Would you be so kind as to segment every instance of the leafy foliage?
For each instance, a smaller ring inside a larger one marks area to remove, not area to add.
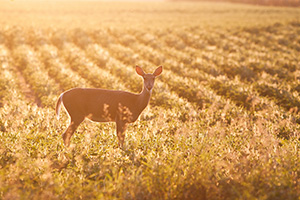
[[[90,3],[84,9],[97,10],[102,5],[103,26],[90,25],[97,20],[87,21],[74,29],[69,20],[76,21],[83,17],[82,2],[77,2],[72,9],[60,6],[71,5],[65,2],[56,8],[64,13],[61,24],[56,24],[61,14],[53,15],[52,23],[41,24],[50,19],[41,18],[40,26],[24,25],[13,26],[15,21],[11,19],[0,30],[0,199],[288,199],[297,199],[300,195],[299,146],[300,102],[299,91],[300,69],[299,63],[300,31],[299,21],[294,20],[300,10],[283,8],[268,8],[209,3],[198,4],[180,3],[176,4],[150,3],[147,9],[136,2],[115,4]],[[143,112],[138,121],[127,128],[124,150],[119,149],[114,124],[84,122],[73,136],[71,148],[65,148],[61,136],[68,123],[68,116],[62,111],[60,122],[55,119],[54,105],[60,93],[74,87],[97,87],[124,90],[139,93],[143,84],[133,68],[139,64],[149,73],[159,65],[163,65],[163,74],[157,78],[149,107]],[[243,12],[261,24],[244,24]],[[210,15],[209,25],[202,26],[199,20],[205,20],[202,15],[204,11]],[[234,26],[225,20],[236,18]],[[140,22],[139,13],[143,13],[143,27]],[[267,16],[271,19],[266,21],[258,20]],[[5,8],[9,9],[6,3],[1,2]],[[78,18],[73,19],[74,12]]]

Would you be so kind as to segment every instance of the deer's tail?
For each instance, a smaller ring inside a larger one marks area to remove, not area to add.
[[[65,93],[62,93],[57,101],[56,106],[56,110],[55,108],[56,112],[56,116],[58,120],[59,118],[59,114],[61,106],[63,94]]]

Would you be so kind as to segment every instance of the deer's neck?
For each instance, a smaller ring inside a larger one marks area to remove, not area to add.
[[[144,86],[142,91],[138,96],[138,101],[137,106],[138,106],[140,111],[144,110],[145,108],[148,104],[151,96],[151,92],[149,92]]]

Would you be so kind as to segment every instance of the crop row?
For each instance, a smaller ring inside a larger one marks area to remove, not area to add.
[[[109,88],[116,87],[116,82],[111,82],[115,80],[113,76],[110,76],[109,79],[103,79],[103,75],[105,74],[107,70],[114,74],[123,79],[121,82],[126,83],[134,90],[140,90],[137,84],[133,84],[137,78],[134,71],[128,72],[129,67],[125,66],[117,61],[118,60],[111,59],[110,64],[110,68],[106,67],[108,52],[107,52],[97,44],[91,44],[83,42],[77,38],[75,42],[78,46],[85,47],[84,51],[83,51],[69,42],[65,42],[65,40],[60,37],[54,36],[51,38],[59,48],[53,47],[53,45],[51,49],[49,45],[44,45],[38,49],[42,50],[41,51],[41,60],[43,60],[45,64],[49,74],[53,76],[58,82],[61,82],[58,77],[63,75],[52,65],[48,63],[50,58],[53,62],[53,56],[55,58],[54,61],[57,62],[57,58],[59,56],[64,59],[59,60],[65,60],[67,65],[71,67],[73,72],[75,71],[86,80],[91,80],[93,81],[92,85],[96,87],[107,87]],[[159,93],[155,91],[154,98],[154,104],[158,101],[164,101],[169,99],[172,95],[168,95],[164,92]],[[100,86],[100,81],[94,76],[97,75],[102,78],[101,81],[102,81]],[[179,103],[177,99],[175,100],[173,95],[173,102]],[[70,81],[65,80],[66,84],[70,84]],[[68,41],[68,37],[63,37]],[[161,85],[158,81],[157,86]],[[161,105],[158,102],[157,105]],[[172,104],[170,101],[167,102]],[[159,87],[162,89],[164,87]]]
[[[85,50],[87,56],[97,63],[102,61],[103,55],[99,54],[98,49],[106,55],[109,54],[110,58],[104,67],[102,64],[102,67],[110,71],[114,75],[119,77],[120,81],[124,83],[126,87],[135,92],[141,91],[140,83],[136,84],[137,83],[136,79],[137,79],[136,73],[134,71],[134,66],[129,66],[135,64],[142,64],[141,66],[148,72],[147,66],[150,64],[146,63],[142,63],[141,59],[137,59],[138,54],[131,55],[133,52],[129,49],[117,44],[113,43],[108,46],[104,44],[105,48],[91,42],[93,39],[85,39],[90,36],[84,35],[83,39],[76,38],[75,42],[81,47]],[[183,105],[182,101],[178,101],[178,97],[174,94],[172,92],[168,91],[168,87],[162,82],[158,79],[156,82],[156,88],[153,93],[153,96],[151,102],[152,105],[157,105],[165,107],[170,107],[178,104],[179,103]],[[84,34],[82,32],[81,36]],[[98,66],[101,67],[101,65]],[[165,69],[164,72],[165,75]]]
[[[217,94],[224,96],[231,99],[232,101],[236,102],[237,105],[241,105],[248,109],[252,108],[255,99],[256,99],[254,94],[249,94],[239,90],[240,89],[236,88],[240,86],[230,86],[227,82],[226,87],[223,83],[216,81],[210,81],[213,79],[209,79],[209,85],[211,88],[217,92]],[[161,56],[155,56],[160,54],[158,53],[153,53],[153,50],[147,46],[144,48],[140,44],[139,47],[135,49],[135,53],[143,54],[139,57],[150,59],[148,60],[156,60],[161,60],[165,58]],[[236,67],[227,69],[227,74],[232,75],[237,74],[241,74],[246,77],[253,76],[255,76],[254,72],[253,72],[246,67],[242,66],[243,67]],[[118,34],[120,35],[116,35],[118,39],[122,44],[126,44],[132,48],[138,44],[136,41],[134,42],[133,38],[127,35],[125,35],[123,39],[122,34]],[[128,53],[123,53],[126,55],[133,55],[134,53],[130,53],[127,47],[123,47],[123,51],[127,50]],[[185,97],[188,97],[188,90],[185,89]],[[233,65],[237,65],[235,60],[230,61]],[[202,75],[197,76],[197,72],[194,72],[195,76],[199,79]],[[183,59],[181,60],[187,64],[189,63]],[[147,50],[143,53],[143,49],[149,49]],[[178,69],[177,66],[172,69]],[[167,48],[164,48],[164,49],[166,53]],[[170,58],[170,55],[165,56]],[[177,93],[180,92],[177,88]],[[186,74],[180,73],[184,76]],[[190,97],[189,100],[193,100]],[[261,105],[257,107],[263,107]],[[163,60],[166,62],[167,59]],[[225,67],[222,69],[226,69]],[[176,71],[180,71],[180,69]],[[275,102],[279,103],[278,101]],[[223,59],[218,59],[221,60]],[[189,85],[184,85],[187,86]],[[259,93],[262,94],[264,93]]]
[[[252,108],[252,104],[253,104],[251,95],[239,90],[236,86],[231,86],[226,83],[226,87],[222,82],[216,80],[208,74],[202,72],[195,69],[191,67],[191,63],[183,57],[191,58],[181,53],[176,51],[178,50],[172,48],[164,47],[161,51],[155,54],[165,54],[166,57],[171,57],[173,51],[178,59],[176,59],[183,62],[179,63],[175,60],[171,60],[174,64],[171,69],[173,69],[174,73],[179,72],[184,78],[181,77],[180,80],[174,79],[174,75],[170,76],[171,77],[168,81],[172,82],[181,83],[175,89],[179,92],[184,91],[184,95],[189,101],[193,101],[201,99],[201,98],[208,101],[200,103],[211,103],[213,100],[212,96],[205,96],[203,92],[202,92],[205,87],[208,86],[216,92],[216,94],[223,96],[230,99],[234,102],[239,106],[242,106],[248,109]],[[142,56],[150,60],[154,57],[152,52],[155,51],[150,48],[140,48],[142,47],[136,48],[132,45],[136,52],[142,52]],[[189,88],[197,89],[189,94]],[[164,61],[169,64],[171,62]],[[199,88],[199,80],[201,84]],[[147,55],[152,55],[148,57]],[[182,57],[182,59],[179,58]],[[198,91],[198,93],[195,92]]]
[[[53,106],[54,103],[57,97],[56,96],[59,91],[59,88],[57,84],[53,79],[49,77],[42,62],[39,59],[38,51],[37,53],[29,44],[24,30],[20,28],[15,27],[7,30],[4,34],[7,37],[6,44],[10,49],[11,55],[15,66],[16,66],[14,74],[19,77],[20,83],[20,88],[27,97],[32,101],[34,100],[38,105],[43,106]]]
[[[94,43],[94,38],[92,38],[83,32],[82,31],[79,35],[76,31],[75,36],[71,34],[72,41],[82,48],[82,52],[85,52],[85,56],[93,61],[91,62],[97,63],[100,68],[108,71],[112,74],[119,78],[119,81],[132,91],[137,92],[141,90],[141,84],[136,81],[138,77],[135,72],[131,61],[126,61],[126,58],[135,58],[139,54],[135,54],[136,56],[131,57],[132,51],[124,51],[123,46],[113,43],[109,45],[105,45],[102,47]],[[168,90],[168,86],[163,82],[161,82],[159,77],[159,79],[157,79],[155,89],[152,96],[151,103],[152,105],[166,108],[179,107],[185,108],[183,113],[196,113],[190,111],[195,109],[187,102],[181,99],[174,93]],[[150,65],[149,63],[145,62],[141,59],[138,59],[133,63],[140,64],[147,72]],[[166,72],[164,69],[164,75]],[[106,58],[109,56],[109,59]]]
[[[13,69],[12,66],[12,60],[8,50],[5,46],[1,44],[0,47],[0,107],[4,106],[6,104],[14,99],[19,98],[23,99],[23,97],[21,97],[17,91],[18,89],[18,84],[14,75]]]
[[[78,72],[82,77],[91,82],[91,84],[95,87],[102,88],[123,89],[124,87],[125,86],[121,85],[117,78],[107,71],[100,68],[94,63],[89,60],[90,59],[86,57],[84,52],[79,48],[73,44],[71,43],[67,43],[60,49],[60,53],[70,65],[73,70]]]
[[[124,58],[132,58],[126,52],[118,50],[113,50],[111,49],[121,47],[116,44],[113,48],[113,44],[109,45],[111,47],[107,49],[107,46],[104,48],[93,42],[94,39],[89,36],[83,32],[79,34],[76,32],[73,36],[71,33],[71,38],[73,38],[73,42],[82,48],[82,52],[85,52],[85,56],[98,65],[101,69],[109,71],[113,75],[118,78],[120,82],[124,84],[125,87],[134,92],[138,92],[141,91],[141,83],[137,81],[138,77],[135,72],[131,62],[123,62],[123,59],[120,60],[120,55]],[[181,100],[175,94],[168,90],[168,87],[164,83],[157,79],[155,89],[152,96],[151,101],[152,105],[166,108],[179,107],[177,106],[186,107],[187,113],[189,110],[193,110],[192,106],[186,102]],[[147,72],[146,64],[140,63],[137,59],[135,64],[143,64],[141,65]],[[194,113],[193,111],[189,113]]]
[[[49,76],[50,76],[55,79],[56,82],[59,83],[61,89],[63,90],[67,90],[76,87],[83,87],[88,86],[88,85],[87,81],[80,76],[69,68],[67,63],[65,62],[59,57],[58,50],[55,46],[46,44],[47,45],[44,45],[39,48],[40,56],[41,61],[43,62],[48,72]]]
[[[245,40],[241,37],[240,40],[235,40],[236,46],[243,52],[234,52],[229,54],[229,59],[224,57],[227,55],[225,51],[223,58],[216,59],[217,63],[218,62],[225,59],[225,61],[221,66],[221,68],[226,75],[232,78],[236,75],[240,76],[242,81],[245,77],[247,81],[260,79],[258,78],[259,72],[265,71],[273,76],[273,80],[277,80],[282,82],[284,80],[282,85],[285,89],[283,90],[286,95],[278,95],[275,89],[267,89],[269,94],[265,92],[261,92],[263,87],[269,88],[265,85],[258,85],[256,84],[254,88],[262,95],[268,97],[272,96],[277,97],[285,99],[284,101],[276,100],[277,104],[281,105],[286,108],[293,106],[297,107],[299,101],[298,95],[295,96],[290,93],[288,94],[287,89],[291,86],[292,91],[297,91],[298,87],[294,80],[297,78],[297,74],[292,74],[297,68],[297,63],[299,63],[293,53],[289,57],[281,58],[280,59],[279,52],[275,52],[260,46],[253,49],[252,48],[248,49],[246,44],[242,43],[248,40]],[[253,60],[257,60],[256,64],[252,63],[250,64],[240,59],[240,54],[242,54],[249,58]],[[292,103],[288,103],[283,104],[282,102],[291,100],[292,98]],[[223,37],[220,41],[224,41]],[[230,43],[230,40],[225,43]],[[265,49],[263,51],[260,49]],[[257,55],[260,57],[255,57]],[[271,64],[271,60],[273,61]],[[233,65],[234,67],[230,67]]]
[[[213,57],[215,59],[215,63],[217,70],[210,70],[213,71],[221,71],[221,74],[226,74],[230,79],[237,75],[241,76],[241,80],[253,80],[258,79],[257,74],[257,65],[250,65],[244,62],[238,63],[238,57],[237,55],[241,52],[232,51],[230,54],[229,60],[226,56],[229,53],[224,52],[225,56],[221,52]],[[160,56],[154,56],[148,51],[145,55],[149,54],[149,57],[159,58],[164,57],[168,58],[175,55],[177,59],[175,59],[183,62],[188,67],[190,62],[187,58],[193,59],[195,54],[196,56],[200,55],[194,49],[183,47],[182,42],[178,42],[178,38],[170,38],[169,35],[163,44],[160,43],[157,37],[149,35],[149,33],[145,34],[151,41],[155,39],[155,46],[162,50]],[[295,64],[289,64],[280,65],[278,67],[274,67],[274,65],[266,65],[262,69],[268,73],[272,75],[279,74],[278,80],[282,80],[284,77],[288,80],[293,80],[292,76],[289,71],[291,70],[295,70]],[[235,98],[236,95],[227,95],[227,98],[233,99],[240,104],[239,102],[245,102],[242,104],[248,104],[246,107],[250,107],[249,106],[248,102],[242,100],[245,99],[251,99],[252,94],[251,96],[238,92],[239,93],[233,92],[233,87],[229,87],[227,91],[230,94],[241,94]],[[235,45],[235,49],[239,49],[237,47],[241,45],[240,42],[237,46],[235,42],[233,43],[227,40],[223,33],[221,33],[218,41],[222,41],[227,44]],[[250,54],[255,55],[255,53],[260,52],[261,47],[254,49],[252,51],[247,51],[247,46],[244,50],[242,44],[242,50],[244,52],[251,52],[245,55],[251,58]],[[215,83],[211,85],[212,89],[216,90],[218,94],[223,94],[220,91],[224,89],[220,83],[216,85]],[[177,47],[182,46],[185,52],[189,52],[188,56],[187,54],[182,53],[183,51],[178,52],[176,49],[168,50],[165,46]],[[134,44],[132,37],[126,36],[125,39],[121,39],[120,41],[125,44]],[[257,91],[261,95],[268,97],[271,97],[265,93],[260,92],[263,86],[259,85],[255,85],[254,90]],[[294,106],[297,106],[297,102],[299,102],[298,97],[294,97],[290,94],[286,101],[287,101],[291,98],[294,99],[291,104]],[[260,66],[263,66],[264,64],[261,54],[257,54],[261,57],[256,58],[260,62]],[[276,103],[286,108],[290,107],[279,103],[283,101],[277,100]],[[276,95],[276,92],[272,95],[277,97],[284,98],[288,95],[283,96]],[[210,39],[206,39],[213,45],[216,45],[216,43],[210,41]],[[271,60],[277,58],[276,53],[275,56],[266,61]],[[297,84],[293,84],[295,89],[299,88]],[[169,55],[165,56],[163,54],[170,51]],[[147,42],[145,43],[149,43],[149,40],[141,40]],[[268,58],[267,53],[264,53],[265,57]],[[120,38],[122,34],[118,34],[118,38]],[[289,66],[293,67],[288,71]],[[272,94],[273,90],[268,90]],[[214,34],[213,37],[218,38]],[[287,58],[286,60],[292,60]],[[220,63],[221,60],[224,63]],[[175,69],[178,69],[177,65]],[[198,75],[199,78],[202,77]],[[293,55],[290,56],[293,58]]]
[[[292,76],[291,72],[295,71],[297,64],[297,60],[294,59],[295,51],[286,51],[289,53],[284,55],[285,58],[282,58],[282,52],[275,51],[263,45],[258,45],[249,40],[249,38],[256,38],[252,36],[248,38],[244,35],[236,36],[235,33],[228,32],[224,33],[224,32],[213,33],[209,35],[219,42],[212,43],[214,50],[214,57],[209,57],[219,68],[225,74],[230,77],[237,75],[248,81],[257,79],[256,73],[266,72],[272,75],[277,75],[281,78],[283,78],[288,81]],[[200,43],[196,47],[203,43],[203,41],[194,39],[193,44],[188,40],[191,38],[200,38],[196,33],[189,33],[187,38],[187,33],[182,31],[176,32],[173,33],[178,36],[189,45],[195,48],[194,44]],[[183,50],[193,55],[195,51],[190,51],[190,47]],[[204,49],[200,51],[204,53],[210,49]],[[231,61],[235,59],[235,63]],[[266,37],[265,40],[269,40]]]
[[[299,34],[300,28],[299,23],[292,22],[290,23],[285,25],[278,23],[266,27],[254,28],[255,27],[249,28],[244,28],[244,32],[250,33],[248,34],[250,35],[254,35],[257,37],[251,38],[255,43],[263,45],[269,47],[273,48],[275,50],[283,51],[287,49],[292,50],[300,51],[300,47],[299,43],[300,39]]]
[[[26,82],[30,84],[30,86],[39,100],[41,101],[42,105],[47,106],[53,106],[54,102],[56,99],[59,92],[59,87],[55,81],[49,77],[45,69],[44,65],[40,61],[34,50],[30,46],[26,45],[21,45],[13,49],[13,57],[16,65],[20,71],[21,71],[25,78]]]
[[[199,83],[195,80],[190,79],[190,77],[184,77],[186,73],[182,72],[186,72],[192,76],[193,71],[190,71],[182,65],[179,66],[177,62],[173,60],[165,59],[162,57],[160,57],[156,50],[141,44],[137,42],[128,42],[129,45],[125,47],[126,46],[123,45],[127,43],[115,44],[110,44],[109,48],[113,55],[118,59],[127,64],[132,62],[143,63],[147,66],[164,64],[164,74],[161,78],[168,86],[172,91],[176,93],[181,97],[185,98],[191,102],[195,103],[201,107],[205,104],[211,104],[209,99],[199,95],[202,89],[200,87]],[[118,40],[127,41],[122,36],[118,36]],[[127,35],[124,37],[126,38],[131,37]],[[129,60],[125,59],[129,57]]]
[[[258,72],[264,71],[273,75],[277,75],[279,78],[287,80],[287,81],[291,79],[293,75],[292,73],[297,69],[297,64],[299,61],[297,58],[297,52],[291,48],[284,47],[273,49],[274,45],[268,45],[264,43],[258,43],[254,40],[257,38],[257,35],[249,34],[243,34],[243,32],[237,35],[233,35],[229,33],[229,38],[233,38],[233,40],[237,47],[239,47],[240,51],[244,58],[250,58],[260,62],[252,63],[249,67],[253,67],[253,71]],[[270,41],[269,37],[265,36],[261,39],[264,41]],[[289,33],[294,34],[298,31],[292,29]],[[289,43],[294,43],[294,41],[290,39]],[[236,59],[237,58],[242,56],[235,55]],[[271,44],[275,43],[273,40]],[[262,29],[259,33],[263,32]],[[273,32],[272,35],[276,35]]]
[[[39,98],[53,91],[44,92],[33,82],[34,78],[28,78],[33,74],[22,66],[38,66],[37,71],[46,72],[46,80],[50,79],[56,91],[64,90],[74,87],[83,87],[88,86],[119,89],[129,88],[132,92],[139,92],[141,88],[134,71],[134,64],[140,64],[149,72],[149,66],[164,64],[164,74],[157,82],[158,89],[154,91],[152,104],[168,106],[175,105],[180,97],[200,107],[211,104],[218,95],[223,96],[238,105],[250,110],[252,103],[248,101],[254,96],[260,95],[273,101],[277,104],[287,109],[297,106],[299,101],[298,92],[299,88],[295,80],[298,59],[290,60],[286,67],[282,67],[286,59],[279,60],[277,51],[271,51],[261,48],[261,44],[252,44],[249,38],[244,38],[228,31],[214,32],[207,36],[208,32],[191,29],[190,32],[174,30],[169,34],[162,32],[155,33],[142,31],[130,30],[123,32],[111,29],[85,32],[81,28],[69,32],[62,30],[53,30],[48,33],[37,31],[25,33],[19,30],[9,30],[3,36],[8,38],[7,46],[13,49],[13,54],[18,64],[18,68],[22,73],[32,89]],[[275,82],[286,95],[278,95],[276,90],[270,89]],[[270,78],[263,81],[262,77],[263,73],[271,74]],[[241,82],[233,85],[231,81],[237,76]],[[284,102],[293,99],[290,106],[283,105]],[[246,85],[248,91],[239,89],[240,85]],[[229,50],[237,47],[242,44],[238,51]],[[250,47],[247,51],[246,45],[250,42]],[[203,41],[205,42],[202,50],[200,46]],[[220,75],[224,81],[218,81]],[[164,92],[173,95],[163,95]],[[263,91],[264,86],[268,92]],[[278,98],[287,100],[274,100]],[[259,82],[264,84],[253,84]],[[279,63],[278,67],[273,66]],[[228,46],[226,50],[224,44]],[[267,55],[269,51],[272,55]],[[274,62],[270,62],[273,57]],[[26,44],[30,44],[32,48]],[[32,75],[36,77],[42,76]]]
[[[51,44],[50,37],[47,33],[41,30],[37,29],[32,29],[27,33],[28,37],[28,41],[39,53],[39,57],[41,61],[44,64],[49,76],[53,78],[60,86],[61,90],[67,90],[71,88],[78,87],[84,87],[90,84],[79,75],[71,69],[66,61],[60,57],[57,47]]]

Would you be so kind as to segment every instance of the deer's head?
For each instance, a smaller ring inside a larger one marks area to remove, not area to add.
[[[144,83],[144,87],[147,91],[151,93],[154,86],[155,78],[161,74],[162,72],[162,66],[158,67],[154,72],[155,73],[150,74],[146,74],[141,67],[137,66],[136,65],[136,70],[137,74],[143,77]]]

